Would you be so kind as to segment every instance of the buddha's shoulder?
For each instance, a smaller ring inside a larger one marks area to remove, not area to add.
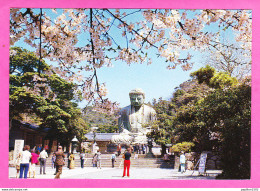
[[[155,112],[154,108],[146,104],[143,105],[143,106],[145,110],[153,112]]]
[[[131,109],[131,105],[127,105],[129,106],[123,107],[120,111],[121,113],[124,112],[132,110]]]

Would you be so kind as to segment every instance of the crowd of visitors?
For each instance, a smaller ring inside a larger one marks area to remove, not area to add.
[[[27,178],[28,173],[30,178],[36,178],[36,165],[40,165],[40,174],[46,174],[46,161],[49,156],[47,152],[46,147],[39,146],[35,147],[31,150],[29,145],[25,145],[23,151],[19,153],[15,161],[16,173],[16,178]],[[146,153],[146,145],[138,144],[128,147],[121,155],[122,149],[120,143],[117,147],[117,151],[111,154],[111,167],[113,168],[115,167],[115,163],[118,158],[122,158],[121,163],[119,166],[123,165],[123,173],[122,177],[130,177],[130,163],[131,165],[130,159],[133,153],[134,159],[140,154]],[[51,153],[51,167],[56,169],[55,175],[55,179],[59,179],[62,173],[62,169],[65,164],[65,154],[62,149],[62,146],[59,145],[56,152]],[[98,151],[93,155],[92,161],[92,165],[98,169],[101,169],[101,165],[102,159],[100,150],[96,150]],[[75,155],[72,153],[68,153],[67,157],[68,165],[67,167],[70,169],[75,169]],[[183,151],[180,156],[180,169],[181,173],[185,173],[185,156]],[[84,168],[86,161],[86,154],[82,151],[79,156],[80,160],[80,167]],[[165,154],[163,158],[165,160],[169,160]]]

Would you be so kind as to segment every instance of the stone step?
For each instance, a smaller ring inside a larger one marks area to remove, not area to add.
[[[141,167],[154,168],[172,168],[174,167],[174,163],[172,161],[168,162],[165,161],[161,159],[155,159],[142,158],[138,159],[132,159],[131,162],[131,166],[134,167],[143,168]],[[109,158],[101,158],[101,165],[104,167],[111,167],[112,165],[111,159]],[[123,159],[121,158],[117,158],[115,163],[115,167],[123,166]],[[88,158],[86,159],[85,160],[85,166],[92,166],[92,158]],[[80,159],[75,159],[75,167],[80,167]],[[47,166],[51,166],[52,163],[50,158],[48,158],[46,163]],[[68,163],[66,162],[69,160],[65,159],[65,161],[66,167]]]

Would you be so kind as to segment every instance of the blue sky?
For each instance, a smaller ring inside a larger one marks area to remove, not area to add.
[[[173,70],[166,69],[167,65],[163,59],[157,57],[152,49],[150,53],[153,61],[152,65],[140,64],[136,63],[131,65],[130,66],[123,62],[118,61],[113,63],[114,66],[109,68],[103,67],[97,70],[97,74],[99,79],[99,83],[105,83],[108,90],[108,94],[107,96],[111,101],[120,103],[120,108],[130,104],[128,92],[129,93],[132,89],[139,88],[143,89],[146,94],[146,102],[151,102],[154,98],[157,99],[161,97],[164,99],[169,99],[173,92],[175,87],[178,87],[181,83],[190,79],[190,73],[198,69],[203,66],[203,58],[202,53],[193,51],[193,56],[191,62],[195,63],[191,71],[183,71],[180,66]],[[26,44],[19,40],[14,46],[20,46],[27,49],[32,51],[33,49]],[[85,39],[83,39],[83,34],[79,39],[79,46],[84,44]],[[43,11],[47,11],[53,19],[56,15],[49,10],[44,9]],[[82,108],[85,106],[85,101],[84,101],[78,105]],[[218,30],[214,26],[211,30]],[[52,64],[51,62],[47,61],[48,64]],[[136,17],[133,19],[141,19]],[[60,13],[60,9],[58,12]]]

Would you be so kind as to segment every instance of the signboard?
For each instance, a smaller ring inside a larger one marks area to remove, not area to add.
[[[201,153],[201,154],[199,162],[198,172],[201,174],[205,173],[206,160],[207,158],[207,153]]]
[[[14,163],[19,153],[23,151],[24,145],[24,140],[15,140],[14,150],[13,157],[13,161]]]

